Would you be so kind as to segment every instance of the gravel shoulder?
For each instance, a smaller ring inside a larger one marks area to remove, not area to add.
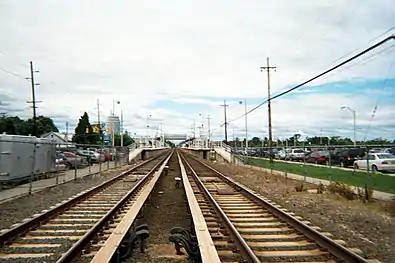
[[[132,167],[130,166],[124,166],[124,167],[104,172],[100,175],[92,175],[81,178],[74,181],[70,181],[60,185],[45,189],[44,190],[33,194],[29,196],[25,196],[0,204],[0,214],[2,215],[0,218],[0,229],[5,229],[10,228],[13,224],[21,222],[23,219],[31,217],[34,214],[41,212],[42,210],[49,209],[49,207],[69,198],[78,193],[84,190],[95,186],[118,175],[122,171]]]
[[[322,194],[303,192],[296,192],[295,186],[300,186],[301,182],[269,174],[269,173],[239,166],[216,163],[208,163],[213,167],[228,176],[272,200],[300,216],[309,221],[314,225],[319,226],[323,231],[332,233],[334,237],[339,238],[347,242],[347,247],[355,247],[360,249],[365,252],[367,257],[377,259],[383,262],[395,262],[395,217],[390,215],[390,209],[391,203],[383,201],[375,201],[369,204],[365,204],[358,200],[350,201],[338,195],[326,193]]]

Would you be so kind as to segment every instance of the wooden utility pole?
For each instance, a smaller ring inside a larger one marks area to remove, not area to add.
[[[230,106],[226,104],[226,100],[224,100],[224,104],[219,106],[223,106],[224,108],[224,119],[225,123],[224,121],[225,129],[225,141],[226,145],[228,143],[227,128],[228,123],[227,122],[227,114],[226,107]]]
[[[35,86],[41,85],[39,83],[35,83],[34,80],[34,73],[38,73],[40,71],[34,71],[33,67],[33,63],[34,62],[30,61],[30,78],[25,78],[31,80],[32,96],[32,101],[28,101],[26,102],[32,104],[33,112],[33,132],[32,136],[36,136],[37,138],[37,125],[36,118],[37,120],[36,112],[36,108],[37,108],[36,104],[42,102],[40,101],[36,101],[35,94]]]
[[[268,116],[269,140],[268,142],[270,154],[270,158],[272,161],[272,130],[271,111],[271,98],[270,79],[270,70],[274,69],[275,71],[276,67],[272,66],[270,66],[269,57],[267,59],[267,63],[266,67],[261,67],[261,71],[266,70],[267,70],[268,89]]]

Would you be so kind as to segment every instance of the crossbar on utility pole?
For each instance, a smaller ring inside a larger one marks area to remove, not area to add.
[[[219,106],[225,107],[224,108],[224,118],[225,134],[225,141],[226,145],[228,143],[227,128],[228,123],[227,122],[227,114],[226,107],[230,106],[226,104],[226,100],[224,100],[224,104]]]
[[[262,73],[263,69],[267,71],[268,89],[268,119],[269,137],[269,142],[268,140],[270,155],[270,159],[272,162],[272,129],[271,110],[271,98],[270,79],[270,70],[274,70],[277,68],[273,66],[270,66],[269,57],[267,57],[267,63],[266,67],[264,66],[260,67]]]

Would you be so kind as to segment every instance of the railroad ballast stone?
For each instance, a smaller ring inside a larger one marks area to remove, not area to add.
[[[358,200],[349,201],[342,197],[337,195],[328,193],[320,194],[316,194],[305,192],[296,192],[295,187],[301,184],[301,182],[270,174],[270,173],[249,168],[234,165],[215,163],[203,161],[223,173],[227,176],[245,185],[251,189],[275,201],[284,207],[314,224],[322,227],[323,231],[327,231],[333,234],[332,238],[341,239],[345,241],[348,247],[356,247],[362,250],[368,258],[374,258],[384,262],[394,262],[395,254],[395,246],[391,245],[395,243],[395,215],[391,215],[390,210],[390,202],[382,201],[375,201],[365,204]],[[318,186],[306,184],[306,186],[316,187]]]

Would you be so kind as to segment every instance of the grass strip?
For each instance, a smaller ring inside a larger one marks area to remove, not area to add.
[[[274,170],[291,173],[303,176],[311,177],[319,179],[330,180],[330,176],[333,181],[337,181],[353,186],[363,187],[368,181],[367,172],[359,171],[350,170],[350,171],[334,168],[331,169],[324,166],[320,167],[309,165],[303,165],[303,163],[298,164],[275,161],[271,165],[269,160],[252,158],[248,158],[248,164]],[[370,173],[370,177],[368,185],[374,190],[395,194],[395,176],[391,176],[383,174],[379,174]]]

